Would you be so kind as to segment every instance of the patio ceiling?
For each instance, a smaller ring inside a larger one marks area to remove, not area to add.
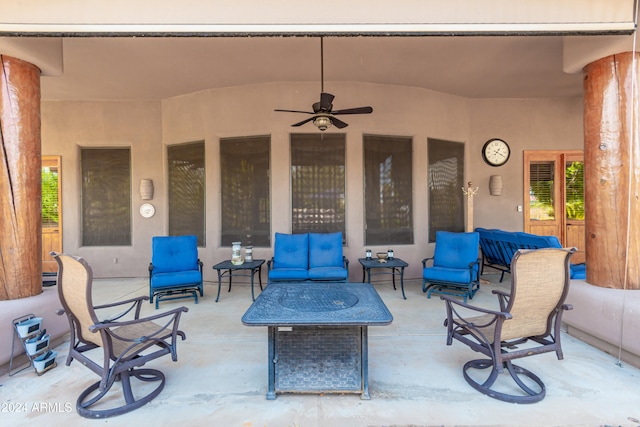
[[[30,42],[29,48],[47,49],[51,44],[60,46],[62,55],[61,74],[43,73],[42,94],[44,100],[158,100],[206,89],[287,81],[296,82],[317,82],[320,90],[320,43],[318,37],[84,37],[59,38],[43,37],[30,39],[20,38],[19,43]],[[331,81],[351,81],[417,87],[470,98],[532,98],[581,96],[582,90],[582,73],[568,74],[563,71],[563,36],[472,36],[376,37],[326,37],[324,45],[325,90],[331,92]],[[15,43],[18,39],[0,38],[0,47],[6,42]]]

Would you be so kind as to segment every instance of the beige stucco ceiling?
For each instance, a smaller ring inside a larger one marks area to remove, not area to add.
[[[325,90],[331,92],[331,81],[353,81],[423,88],[471,98],[573,97],[581,95],[581,69],[590,53],[609,54],[608,39],[631,34],[635,28],[636,0],[452,0],[344,1],[326,0],[320,5],[328,14],[297,0],[280,0],[274,3],[254,0],[186,0],[177,3],[172,0],[116,0],[100,3],[72,0],[63,2],[6,0],[0,3],[0,52],[33,62],[43,70],[42,93],[46,100],[94,100],[163,99],[210,88],[282,82],[320,81],[319,33],[325,35]],[[594,37],[599,49],[592,49],[588,38]],[[567,49],[567,38],[572,38],[571,49]]]
[[[176,38],[110,38],[65,38],[62,43],[62,74],[42,77],[42,98],[52,100],[115,99],[162,99],[205,89],[286,81],[317,81],[320,90],[320,40],[314,37]],[[563,45],[561,36],[534,36],[512,37],[485,36],[478,37],[327,37],[324,42],[324,64],[325,90],[331,92],[331,81],[355,81],[416,87],[467,97],[523,98],[580,96],[582,75],[563,73]]]

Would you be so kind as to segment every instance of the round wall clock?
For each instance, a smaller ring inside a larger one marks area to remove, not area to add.
[[[139,210],[140,214],[143,218],[150,218],[154,216],[155,212],[155,208],[152,204],[146,203],[142,205],[141,205]]]
[[[508,144],[504,141],[500,139],[495,138],[487,141],[484,145],[482,149],[482,156],[484,161],[491,166],[495,167],[504,165],[508,160],[510,156],[510,148]]]

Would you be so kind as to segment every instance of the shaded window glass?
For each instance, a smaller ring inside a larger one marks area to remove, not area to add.
[[[312,134],[291,134],[291,186],[292,208],[292,233],[317,232],[334,232],[341,231],[343,235],[343,240],[346,240],[345,215],[345,134],[329,134],[316,133]]]
[[[433,139],[428,139],[428,177],[429,199],[429,242],[435,242],[436,231],[464,232],[464,202],[462,190],[464,183],[464,144],[455,142]]]
[[[81,150],[82,184],[82,246],[108,246],[131,245],[131,179],[130,152],[129,148],[99,149],[85,148]]]
[[[413,244],[414,239],[413,233],[412,178],[412,139],[405,137],[364,135],[365,209],[365,245]]]
[[[205,155],[204,142],[196,142],[187,144],[175,145],[167,147],[168,170],[169,235],[196,235],[198,240],[198,246],[205,247]]]
[[[240,241],[243,246],[248,245],[266,247],[270,247],[270,139],[267,135],[258,137],[230,138],[220,140],[221,196],[221,221],[222,225],[221,240],[221,246],[230,246],[235,241]]]

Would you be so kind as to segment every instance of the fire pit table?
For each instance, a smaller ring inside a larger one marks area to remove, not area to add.
[[[277,393],[359,393],[362,399],[370,399],[368,384],[368,326],[389,325],[393,317],[373,286],[367,283],[283,283],[269,284],[242,317],[243,324],[249,326],[268,326],[268,386],[267,399],[274,400]]]

